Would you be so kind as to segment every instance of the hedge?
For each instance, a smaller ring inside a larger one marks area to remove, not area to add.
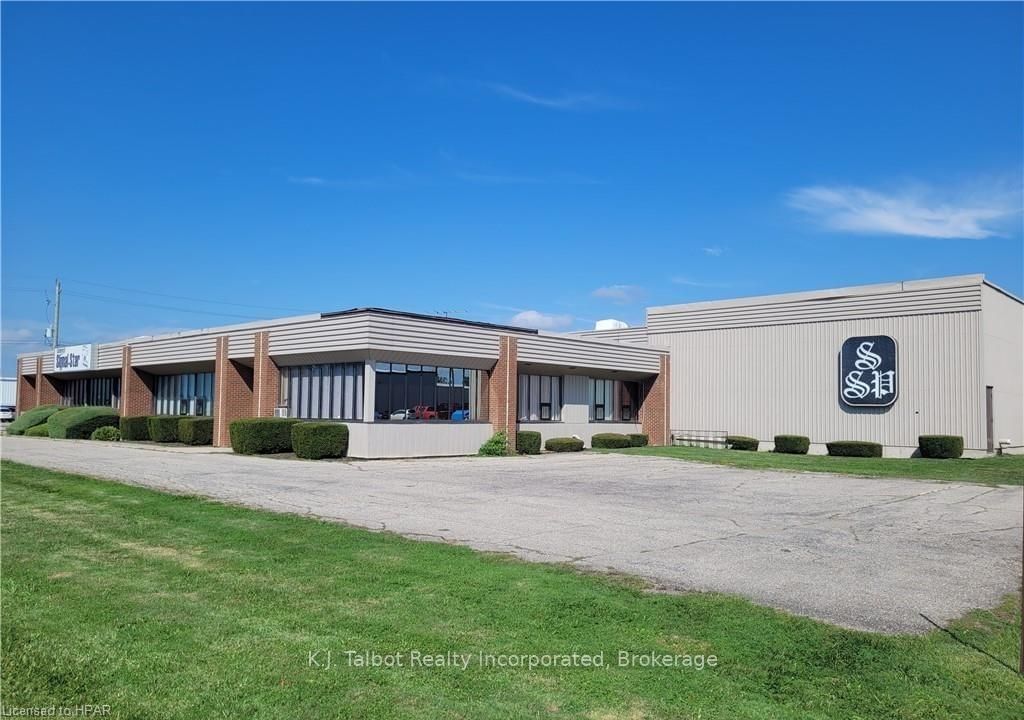
[[[214,421],[212,417],[186,417],[178,419],[177,434],[180,442],[190,445],[212,445]]]
[[[99,441],[120,441],[121,437],[119,428],[112,426],[103,426],[94,430],[90,436],[90,440]]]
[[[344,457],[347,453],[349,438],[349,430],[347,425],[341,423],[321,422],[300,422],[291,426],[291,444],[296,455],[301,458],[311,459],[334,458]]]
[[[21,435],[33,437],[49,437],[49,429],[47,423],[33,426],[23,432]]]
[[[499,431],[481,445],[477,453],[482,456],[501,456],[508,455],[508,441],[507,434],[503,431]]]
[[[630,438],[625,435],[616,433],[597,433],[591,437],[591,446],[594,448],[622,448],[631,447]]]
[[[108,406],[82,406],[63,409],[51,415],[47,421],[50,438],[73,439],[89,439],[93,431],[100,427],[108,426],[117,427],[119,423],[119,416],[116,410]]]
[[[149,439],[156,442],[161,443],[177,442],[179,439],[178,432],[179,416],[151,416],[147,418],[147,424]]]
[[[545,449],[551,452],[575,452],[582,451],[584,447],[584,442],[580,439],[569,437],[558,437],[548,439],[545,443]]]
[[[631,433],[627,435],[631,447],[640,447],[647,446],[649,442],[649,438],[647,434],[639,433]]]
[[[919,439],[919,447],[921,456],[926,458],[947,459],[960,458],[963,453],[963,436],[941,435],[921,435]]]
[[[292,426],[301,421],[293,418],[250,418],[233,421],[228,428],[233,451],[240,454],[268,454],[290,452],[292,448],[291,432]]]
[[[809,437],[793,435],[777,435],[774,437],[775,453],[792,454],[808,454],[810,443]]]
[[[759,440],[748,436],[726,436],[726,444],[728,448],[741,451],[757,451],[759,447]]]
[[[42,405],[24,412],[7,427],[7,435],[24,435],[28,429],[46,423],[49,417],[61,409],[59,405]]]
[[[541,450],[541,433],[536,431],[518,431],[516,439],[516,448],[518,453],[523,454],[539,454]]]
[[[148,425],[148,416],[127,416],[120,419],[119,427],[122,440],[129,441],[147,441],[151,440]]]
[[[832,456],[853,457],[882,457],[883,449],[882,445],[878,443],[862,441],[835,441],[826,443],[828,455]]]

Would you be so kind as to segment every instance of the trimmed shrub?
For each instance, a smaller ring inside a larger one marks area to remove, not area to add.
[[[594,448],[622,448],[631,447],[630,438],[625,435],[616,433],[598,433],[592,436],[591,445]]]
[[[176,442],[179,440],[178,431],[179,422],[181,418],[178,416],[151,416],[147,418],[147,424],[149,439],[155,442],[162,443]]]
[[[344,423],[319,422],[300,422],[291,426],[291,441],[293,450],[298,457],[309,459],[336,458],[344,457],[347,453],[349,438],[349,429]]]
[[[55,413],[48,418],[47,423],[50,437],[65,439],[89,439],[95,429],[106,426],[117,427],[119,423],[119,416],[116,410],[107,406],[83,406],[66,408]]]
[[[539,454],[541,450],[541,433],[536,431],[518,431],[516,439],[516,448],[518,453],[523,454]]]
[[[808,454],[810,443],[809,437],[793,435],[775,435],[774,440],[776,453],[791,454]]]
[[[545,449],[551,452],[575,452],[582,451],[584,447],[584,442],[580,439],[569,437],[549,438],[545,443]]]
[[[121,437],[119,428],[112,426],[103,426],[94,430],[90,436],[90,440],[101,441],[120,441]]]
[[[233,451],[240,454],[264,454],[283,453],[292,451],[291,429],[300,420],[291,418],[247,418],[232,422],[229,427],[230,440]]]
[[[480,446],[478,454],[482,456],[504,456],[509,454],[508,441],[507,435],[503,430],[495,433],[493,436]]]
[[[150,435],[148,425],[148,416],[129,416],[127,417],[121,417],[119,427],[122,440],[127,441],[150,441]]]
[[[963,436],[941,435],[921,435],[919,439],[919,447],[921,456],[926,458],[945,459],[961,458],[963,451]]]
[[[643,447],[649,445],[649,438],[647,434],[639,433],[631,433],[627,435],[631,447]]]
[[[847,457],[882,457],[883,451],[882,445],[878,443],[862,441],[834,441],[826,444],[828,455],[832,456]]]
[[[7,430],[7,435],[20,435],[25,434],[28,429],[46,423],[49,417],[61,409],[59,405],[43,405],[23,412],[19,417],[8,425]]]
[[[49,437],[49,429],[47,424],[43,423],[29,428],[21,434],[27,437]]]
[[[726,442],[727,448],[742,451],[757,451],[759,447],[759,440],[748,436],[726,436]]]
[[[187,417],[178,419],[177,435],[180,442],[190,445],[212,445],[212,441],[214,421],[212,417]]]

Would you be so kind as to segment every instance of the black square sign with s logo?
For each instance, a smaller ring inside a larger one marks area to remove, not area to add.
[[[896,401],[898,394],[897,346],[893,338],[884,335],[849,337],[843,344],[840,357],[840,402],[850,406],[888,407]]]

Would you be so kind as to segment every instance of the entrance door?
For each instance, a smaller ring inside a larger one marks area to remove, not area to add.
[[[986,386],[986,422],[987,452],[994,452],[994,431],[993,408],[993,386]]]

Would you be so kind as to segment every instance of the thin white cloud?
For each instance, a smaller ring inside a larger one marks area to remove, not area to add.
[[[291,184],[314,186],[322,186],[327,184],[327,180],[321,177],[311,176],[288,176],[287,181]]]
[[[985,187],[980,186],[965,190],[941,193],[925,186],[916,186],[888,193],[855,186],[811,186],[796,189],[787,196],[789,206],[813,216],[825,229],[840,232],[891,235],[943,239],[983,239],[1000,234],[999,223],[1021,213],[1020,190],[990,183]]]
[[[699,288],[728,288],[732,286],[727,283],[722,283],[699,281],[690,278],[676,276],[671,279],[674,284]]]
[[[525,310],[513,315],[509,324],[542,330],[550,330],[563,329],[569,326],[573,323],[573,316],[564,314],[550,314],[544,313],[534,310]]]
[[[711,246],[702,248],[703,252],[708,256],[717,257],[721,256],[724,252],[724,249],[718,246]]]
[[[592,297],[610,300],[620,304],[625,304],[635,302],[644,298],[646,294],[645,290],[641,287],[634,285],[626,285],[613,285],[596,288],[592,293]]]
[[[501,83],[485,83],[484,85],[493,92],[504,97],[520,102],[550,109],[565,110],[579,110],[620,108],[625,105],[621,101],[600,93],[565,93],[555,96],[544,96],[529,92]]]

